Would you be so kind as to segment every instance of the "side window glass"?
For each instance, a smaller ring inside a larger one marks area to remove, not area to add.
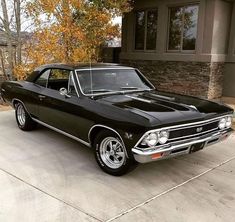
[[[58,91],[62,88],[64,88],[68,89],[68,85],[69,79],[70,70],[56,69],[52,69],[51,72],[48,82],[48,88],[53,89]]]
[[[47,87],[48,79],[50,74],[50,70],[47,70],[41,74],[39,78],[35,81],[35,84],[39,85],[43,87]]]

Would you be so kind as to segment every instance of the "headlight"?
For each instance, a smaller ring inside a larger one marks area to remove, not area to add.
[[[231,127],[232,123],[232,117],[227,117],[226,122],[226,127],[229,128]]]
[[[223,118],[219,121],[219,126],[218,124],[219,128],[220,129],[224,129],[226,126],[226,120],[227,119]]]
[[[155,146],[158,142],[158,137],[156,133],[153,133],[149,134],[143,141],[143,145],[145,143],[146,144],[150,147]]]
[[[169,136],[169,132],[167,131],[160,131],[159,134],[159,143],[161,144],[165,144],[168,140]]]

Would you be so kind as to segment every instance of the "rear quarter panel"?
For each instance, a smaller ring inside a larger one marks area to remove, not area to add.
[[[12,81],[8,82],[4,82],[1,87],[2,96],[5,101],[9,104],[13,106],[12,101],[13,103],[13,99],[17,99],[23,101],[29,112],[30,112],[31,114],[32,110],[28,108],[30,108],[29,104],[30,100],[30,88],[26,86],[30,84],[32,84],[24,81]]]

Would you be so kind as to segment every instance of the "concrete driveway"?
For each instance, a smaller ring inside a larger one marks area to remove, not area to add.
[[[139,166],[136,170],[122,177],[112,177],[102,172],[97,166],[94,159],[92,150],[85,147],[72,140],[45,128],[41,127],[32,132],[24,132],[19,130],[16,125],[13,111],[2,111],[0,115],[0,221],[18,221],[23,222],[46,221],[50,222],[55,221],[136,221],[170,221],[174,222],[193,221],[213,222],[218,221],[235,221],[235,135],[226,141],[197,153],[177,158]]]

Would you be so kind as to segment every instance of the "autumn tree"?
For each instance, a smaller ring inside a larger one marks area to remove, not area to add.
[[[70,63],[90,61],[97,61],[101,44],[108,40],[120,35],[120,26],[112,24],[112,19],[116,16],[126,11],[130,11],[130,1],[126,0],[107,1],[99,0],[36,0],[28,2],[28,16],[34,19],[35,31],[33,37],[27,47],[27,60],[25,66],[18,66],[16,69],[20,77],[24,77],[25,70],[30,71],[35,67],[42,64],[53,62],[63,62]]]

